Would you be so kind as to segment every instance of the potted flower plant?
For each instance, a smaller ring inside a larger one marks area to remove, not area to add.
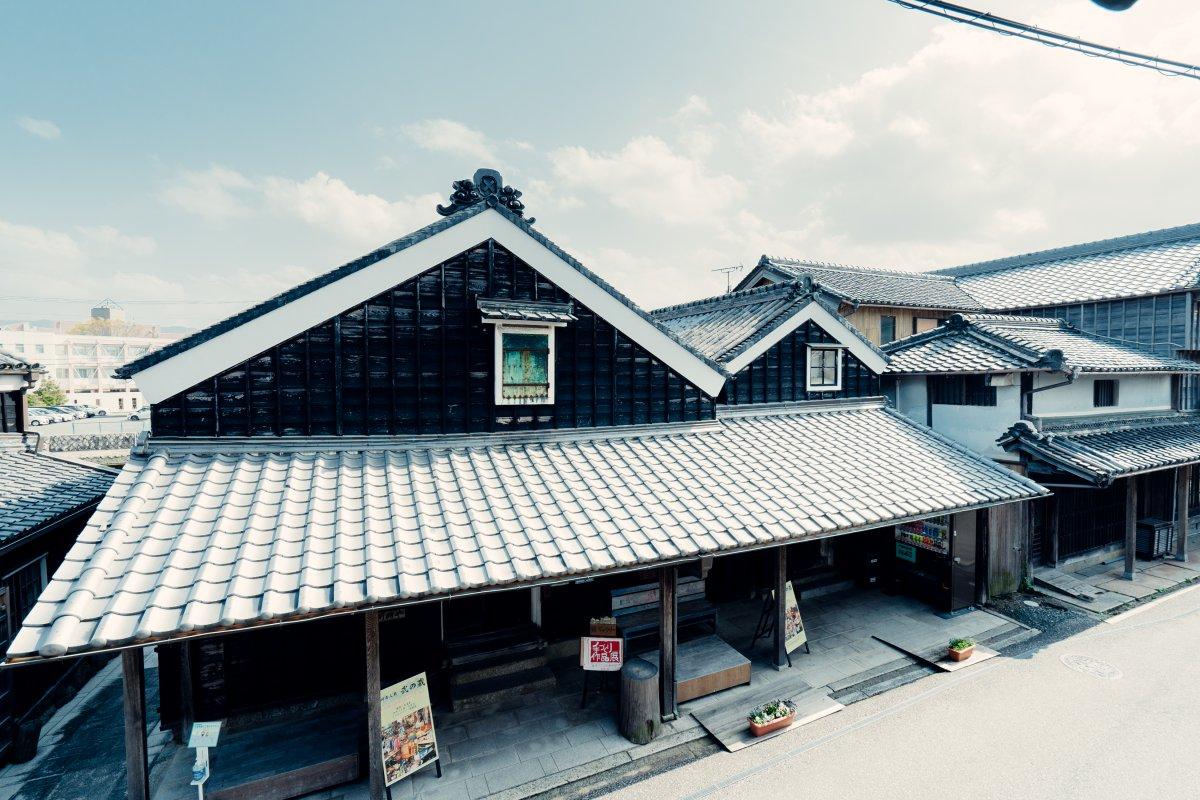
[[[970,638],[957,638],[950,640],[948,650],[949,657],[955,661],[962,661],[966,660],[972,656],[976,644],[974,640]]]
[[[763,704],[753,709],[748,717],[751,732],[753,736],[758,737],[789,726],[795,719],[795,706],[790,700],[775,700]]]

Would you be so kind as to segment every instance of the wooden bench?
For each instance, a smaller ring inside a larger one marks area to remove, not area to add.
[[[621,634],[626,641],[658,635],[660,619],[659,588],[657,584],[644,584],[610,591],[611,610]],[[703,579],[696,577],[687,577],[679,579],[677,593],[678,601],[677,628],[681,630],[686,627],[708,623],[715,634],[717,626],[717,609],[705,599],[705,584]]]

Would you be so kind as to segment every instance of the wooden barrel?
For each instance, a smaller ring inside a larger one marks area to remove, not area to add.
[[[658,666],[644,659],[636,658],[625,663],[620,671],[621,685],[619,731],[629,740],[637,744],[645,744],[656,738],[662,726],[659,705],[659,681]]]

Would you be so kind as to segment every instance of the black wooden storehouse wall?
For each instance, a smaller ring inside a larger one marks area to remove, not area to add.
[[[151,420],[155,436],[279,436],[450,433],[686,421],[713,417],[713,401],[604,320],[493,241],[488,241],[259,355],[154,406]],[[556,331],[555,404],[543,406],[496,406],[494,402],[494,326],[483,323],[475,303],[479,297],[562,302],[574,300],[577,319]]]
[[[18,400],[19,392],[0,392],[0,432],[19,432],[20,428],[18,420],[19,407]]]
[[[726,384],[726,403],[736,405],[877,396],[880,392],[880,378],[847,349],[842,350],[842,390],[837,392],[810,392],[806,390],[807,345],[836,344],[836,339],[812,321],[803,324],[756,359]]]

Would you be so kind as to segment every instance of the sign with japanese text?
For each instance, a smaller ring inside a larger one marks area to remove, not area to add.
[[[391,785],[439,759],[430,698],[425,672],[382,689],[380,695],[382,749],[386,785]]]
[[[785,585],[785,622],[784,637],[785,649],[789,654],[807,642],[807,636],[792,583],[788,581]]]
[[[623,661],[623,639],[618,637],[581,637],[580,658],[580,666],[587,671],[620,671]]]
[[[213,747],[217,745],[222,724],[222,721],[202,721],[193,723],[189,738],[188,748]]]

